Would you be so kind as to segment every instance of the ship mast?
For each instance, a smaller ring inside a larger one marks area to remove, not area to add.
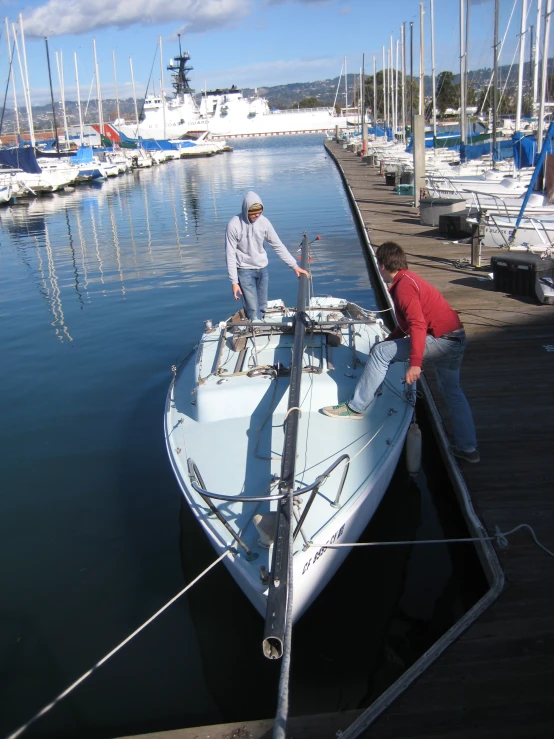
[[[190,61],[190,55],[188,51],[182,52],[181,45],[180,34],[178,34],[179,40],[179,55],[175,57],[167,68],[173,75],[173,80],[172,84],[175,92],[175,97],[183,97],[187,94],[196,92],[191,88],[188,73],[194,69],[186,64]],[[176,68],[172,62],[177,62],[179,66]]]

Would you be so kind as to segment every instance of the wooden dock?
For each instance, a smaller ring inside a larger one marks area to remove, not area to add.
[[[439,238],[438,231],[421,225],[411,197],[398,196],[373,167],[332,141],[325,146],[338,165],[373,247],[389,239],[398,242],[406,251],[410,268],[436,286],[460,315],[469,339],[462,371],[462,385],[474,412],[481,457],[480,464],[455,463],[454,474],[461,478],[485,530],[492,536],[497,525],[503,533],[523,523],[530,525],[544,546],[554,551],[554,476],[552,471],[554,406],[554,306],[541,306],[533,299],[494,291],[486,264],[498,250],[486,250],[483,257],[484,270],[474,270],[468,263],[470,246]],[[321,716],[290,717],[287,735],[299,739],[331,739],[339,735],[381,739],[498,739],[536,739],[554,736],[554,560],[534,543],[529,532],[520,531],[510,537],[507,549],[494,545],[505,577],[502,590],[491,606],[436,658],[423,659],[414,682],[409,678],[376,708]],[[272,735],[273,719],[140,735],[139,739],[269,739]],[[430,377],[430,389],[440,411],[444,410]]]
[[[421,226],[411,197],[397,195],[376,168],[332,141],[326,147],[337,163],[355,201],[373,247],[393,239],[407,252],[409,267],[438,288],[461,317],[469,340],[462,370],[462,384],[474,414],[481,457],[479,465],[460,464],[474,507],[490,535],[497,525],[503,533],[523,523],[532,526],[540,542],[554,551],[554,451],[552,422],[554,418],[554,306],[539,305],[535,299],[495,292],[486,265],[498,250],[484,250],[481,271],[469,265],[470,245],[449,242],[428,226]],[[507,739],[554,736],[554,560],[533,542],[529,532],[521,531],[509,537],[509,547],[496,549],[506,580],[501,594],[488,610],[419,677],[362,735],[373,739],[431,737],[490,739],[501,736]]]

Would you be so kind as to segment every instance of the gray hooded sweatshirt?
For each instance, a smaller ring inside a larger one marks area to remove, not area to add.
[[[261,198],[254,191],[249,191],[244,198],[241,214],[235,216],[229,221],[226,231],[225,239],[226,259],[229,279],[232,284],[238,283],[237,269],[261,269],[267,266],[268,258],[264,246],[264,242],[268,243],[285,263],[292,268],[298,266],[296,261],[281,241],[271,223],[262,213],[253,224],[248,219],[248,209],[257,202],[263,206]]]

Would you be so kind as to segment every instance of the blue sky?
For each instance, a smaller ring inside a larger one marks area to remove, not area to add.
[[[405,21],[409,40],[409,24],[413,21],[414,75],[419,75],[420,4],[418,0],[49,0],[33,0],[26,5],[10,0],[0,0],[5,15],[11,23],[17,23],[19,13],[23,14],[31,98],[35,104],[48,102],[49,94],[44,36],[48,35],[55,90],[58,86],[55,52],[61,52],[67,100],[76,98],[74,51],[77,55],[82,100],[95,96],[92,39],[96,39],[99,74],[103,97],[114,96],[113,52],[115,52],[118,85],[120,98],[132,96],[129,57],[132,61],[137,95],[143,96],[151,69],[157,87],[160,79],[160,63],[156,54],[158,38],[162,37],[164,68],[178,48],[177,33],[181,33],[182,48],[191,53],[192,85],[198,90],[235,85],[242,87],[259,87],[337,77],[346,56],[348,72],[359,71],[365,53],[366,71],[373,72],[373,57],[377,56],[377,70],[382,66],[382,45],[389,47],[392,34],[394,45],[400,36],[400,25]],[[435,54],[437,71],[459,69],[459,0],[435,0]],[[494,1],[490,0],[471,0],[469,65],[471,69],[492,65]],[[514,3],[515,8],[500,63],[509,64],[514,56],[521,20],[521,0],[500,0],[500,38],[504,35]],[[431,73],[430,0],[425,0],[425,72]],[[9,59],[4,24],[0,44],[1,85],[5,88]],[[536,23],[536,0],[529,0],[529,25]],[[164,87],[171,91],[169,73],[164,71]],[[16,74],[20,105],[23,99],[18,70]]]

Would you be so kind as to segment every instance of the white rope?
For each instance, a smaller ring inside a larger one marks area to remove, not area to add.
[[[109,653],[67,688],[56,698],[42,709],[32,718],[25,724],[9,735],[6,739],[15,739],[23,733],[28,727],[45,714],[70,693],[96,670],[115,654],[124,646],[185,593],[226,556],[230,553],[227,548],[220,556],[189,584],[139,627]]]
[[[286,421],[288,416],[291,411],[296,410],[300,412],[300,414],[302,409],[299,407],[292,407],[288,409],[288,410],[283,421],[283,426]]]
[[[496,525],[494,536],[489,536],[445,539],[423,540],[390,541],[380,542],[362,542],[331,544],[315,543],[308,543],[307,546],[312,547],[329,549],[333,549],[345,547],[366,547],[425,544],[437,544],[460,543],[486,541],[495,541],[500,547],[504,548],[508,546],[507,537],[520,529],[528,529],[535,543],[544,551],[554,558],[554,553],[542,544],[539,541],[532,527],[527,524],[521,524],[503,534]]]

